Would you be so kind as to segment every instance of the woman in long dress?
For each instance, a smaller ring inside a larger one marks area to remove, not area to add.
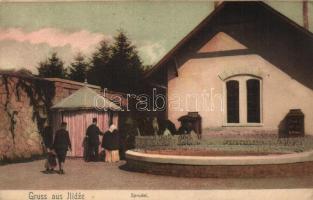
[[[105,132],[103,138],[102,142],[102,146],[105,150],[105,161],[108,162],[116,162],[120,160],[119,155],[119,134],[115,125],[113,124],[112,124],[107,132]]]

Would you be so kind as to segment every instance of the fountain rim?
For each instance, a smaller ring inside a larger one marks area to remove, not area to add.
[[[241,156],[194,156],[174,155],[152,154],[134,151],[135,150],[127,150],[126,153],[126,160],[134,160],[147,162],[168,164],[191,165],[258,165],[281,164],[299,163],[313,161],[313,150],[304,152],[297,153],[293,153],[274,155],[261,155],[257,156],[253,155],[253,156],[249,155]]]

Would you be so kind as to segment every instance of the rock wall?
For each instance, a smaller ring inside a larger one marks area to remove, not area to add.
[[[35,89],[29,90],[32,86],[31,79],[26,79],[22,81],[18,77],[1,76],[0,83],[0,95],[1,99],[0,106],[0,160],[12,160],[29,158],[34,155],[38,155],[42,154],[43,150],[41,143],[42,140],[39,129],[39,120],[43,123],[44,117],[40,118],[40,112],[39,110],[44,104],[43,100],[36,94]],[[28,97],[33,91],[33,98]]]
[[[93,85],[57,78],[46,78],[44,79],[31,76],[26,76],[9,73],[10,74],[0,73],[0,163],[8,161],[12,161],[29,159],[36,155],[42,155],[44,151],[44,147],[42,143],[42,138],[41,133],[47,121],[51,122],[52,113],[50,107],[64,98],[70,95],[85,85],[98,92],[100,92],[100,87]]]

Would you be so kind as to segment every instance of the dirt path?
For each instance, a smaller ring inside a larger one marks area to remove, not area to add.
[[[110,164],[102,162],[92,163],[86,163],[81,160],[67,160],[65,168],[66,175],[52,174],[46,174],[42,173],[44,160],[0,166],[0,189],[253,189],[270,188],[274,189],[287,188],[304,188],[313,187],[313,176],[286,178],[243,179],[231,179],[197,178],[187,178],[160,176],[131,172],[119,169],[119,166],[123,165],[124,161],[114,164]]]

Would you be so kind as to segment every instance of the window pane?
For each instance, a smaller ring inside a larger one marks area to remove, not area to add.
[[[226,83],[227,91],[227,122],[230,123],[239,123],[239,82],[237,81],[231,80]]]
[[[260,81],[256,79],[251,79],[247,81],[247,118],[248,122],[253,123],[260,123]]]

